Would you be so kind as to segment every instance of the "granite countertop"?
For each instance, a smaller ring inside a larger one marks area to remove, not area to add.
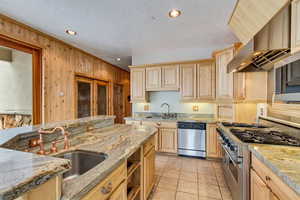
[[[125,117],[124,120],[128,120],[145,121],[155,121],[170,122],[187,121],[195,122],[210,123],[215,123],[218,121],[214,118],[210,118],[192,117],[182,117],[176,118],[164,119],[160,117],[154,117],[150,118],[144,117]]]
[[[300,196],[300,147],[295,147],[276,145],[250,144],[249,147],[250,151],[262,162],[269,168],[277,175],[281,178],[281,180],[291,188]]]
[[[63,184],[63,189],[62,200],[79,200],[91,190],[95,186],[109,174],[115,169],[133,153],[149,138],[158,130],[154,127],[148,126],[136,126],[120,124],[117,124],[112,126],[100,129],[85,133],[74,138],[71,142],[73,145],[69,151],[76,150],[83,150],[97,152],[102,152],[107,154],[108,158],[84,174],[73,179],[65,180]]]
[[[17,197],[30,190],[47,181],[53,177],[66,171],[70,168],[70,163],[68,160],[51,157],[47,156],[43,156],[30,153],[23,152],[1,148],[0,149],[0,199],[7,200],[15,199]]]

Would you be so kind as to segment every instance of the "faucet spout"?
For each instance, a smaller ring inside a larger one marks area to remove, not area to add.
[[[167,116],[169,116],[170,112],[170,105],[167,103],[163,103],[162,105],[161,103],[161,108],[165,106],[167,106]]]
[[[69,135],[67,131],[62,127],[56,127],[51,130],[45,130],[41,129],[38,131],[39,135],[39,139],[40,151],[39,150],[38,154],[42,154],[42,155],[46,154],[46,152],[44,148],[44,144],[43,137],[44,134],[51,134],[55,132],[56,130],[60,130],[64,138],[64,149],[69,149],[70,146],[68,138]],[[56,152],[57,152],[56,143],[57,142],[53,142],[52,145],[51,151]]]

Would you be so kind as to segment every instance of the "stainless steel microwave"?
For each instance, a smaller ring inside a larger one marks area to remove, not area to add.
[[[298,53],[283,60],[276,64],[275,65],[275,99],[278,100],[286,102],[300,102],[300,53]]]

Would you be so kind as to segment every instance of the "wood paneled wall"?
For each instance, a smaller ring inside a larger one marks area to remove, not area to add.
[[[40,32],[0,14],[0,34],[38,47],[42,48],[43,83],[43,104],[42,113],[44,122],[49,122],[72,119],[74,118],[74,108],[75,110],[74,94],[75,74],[78,73],[82,75],[110,82],[110,84],[116,83],[124,85],[125,116],[130,115],[131,111],[131,105],[127,100],[127,96],[130,95],[130,76],[128,72],[112,65],[104,61],[81,50],[71,46],[57,39]],[[113,110],[110,108],[111,114],[113,114]],[[109,100],[113,100],[111,96]]]

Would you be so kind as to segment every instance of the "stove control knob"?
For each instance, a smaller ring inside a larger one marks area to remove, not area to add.
[[[232,150],[230,151],[235,151],[233,152],[237,151],[237,146],[235,145],[231,145],[230,149]]]

